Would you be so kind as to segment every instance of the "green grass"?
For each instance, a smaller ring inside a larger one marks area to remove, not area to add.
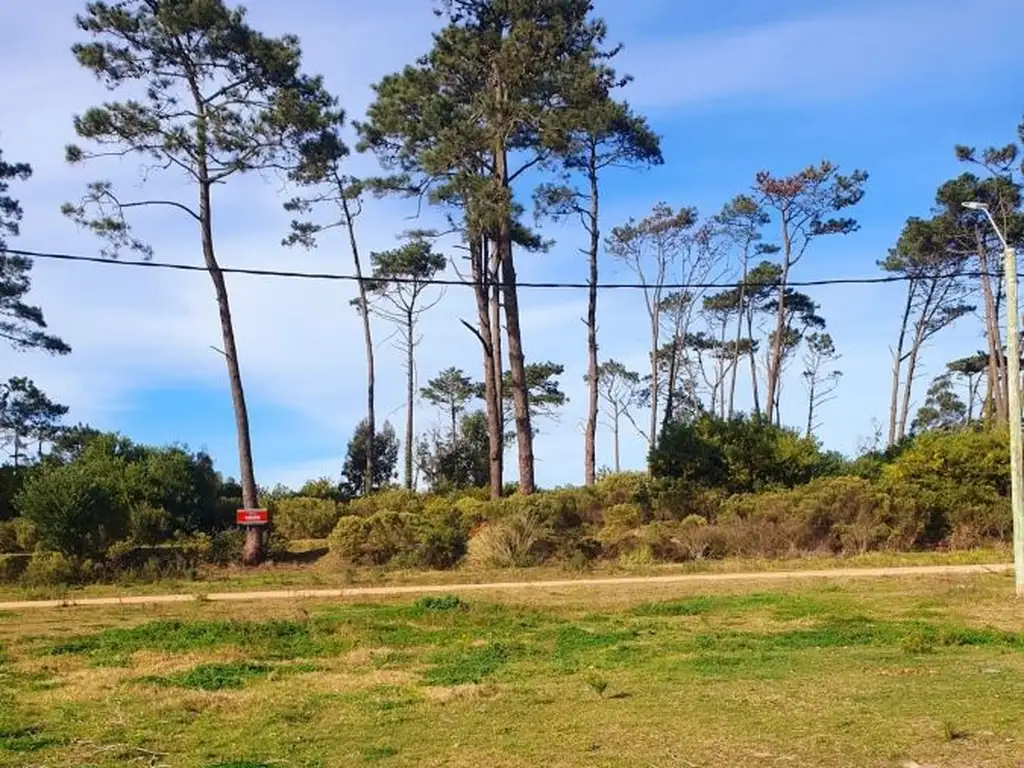
[[[251,681],[285,674],[316,671],[316,666],[306,664],[279,666],[249,662],[220,663],[200,664],[186,671],[165,676],[146,676],[139,681],[160,686],[168,686],[207,691],[234,690],[243,688]]]
[[[287,659],[335,654],[345,651],[351,644],[344,636],[337,633],[338,621],[320,618],[306,621],[277,620],[259,622],[225,621],[185,622],[178,620],[156,621],[125,629],[110,629],[49,645],[44,651],[52,655],[86,654],[99,659],[122,659],[140,650],[179,653],[230,646],[244,649],[258,658]]]
[[[891,766],[909,762],[965,768],[970,765],[1011,765],[1024,754],[1024,616],[1010,598],[1011,579],[994,576],[872,581],[766,589],[695,590],[682,586],[535,595],[530,603],[498,603],[449,597],[360,604],[187,604],[153,608],[23,614],[0,625],[0,766],[59,765],[113,766],[149,760],[189,768],[274,766],[389,765],[513,766],[546,765],[652,766],[681,765]]]

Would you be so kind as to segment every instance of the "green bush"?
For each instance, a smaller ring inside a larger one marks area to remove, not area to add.
[[[463,512],[451,497],[433,497],[428,500],[424,508],[418,531],[419,544],[417,550],[416,560],[418,564],[429,568],[448,569],[458,564],[467,553],[468,535],[473,524],[465,519]]]
[[[132,506],[129,513],[129,531],[132,541],[140,545],[154,545],[164,541],[170,537],[173,523],[170,515],[164,508],[143,502]]]
[[[30,476],[18,496],[16,502],[23,515],[36,526],[41,543],[49,548],[73,557],[79,557],[102,554],[111,542],[124,538],[128,531],[129,516],[127,505],[101,478],[95,476],[83,465],[72,464],[61,466],[47,466]]]
[[[19,580],[28,566],[31,556],[24,554],[0,554],[0,583],[12,584]]]
[[[932,546],[943,540],[955,529],[972,529],[982,538],[1007,539],[1013,527],[1009,499],[1010,481],[1008,435],[1005,431],[978,431],[970,429],[953,432],[931,432],[920,435],[882,470],[882,483],[894,493],[911,498],[919,508],[924,521],[919,543]]]
[[[471,531],[479,526],[487,520],[494,505],[490,502],[471,496],[465,496],[455,500],[454,507],[459,514],[462,526],[466,531]]]
[[[296,495],[300,497],[313,498],[333,501],[337,502],[341,499],[341,495],[339,483],[326,477],[322,477],[307,482],[301,487]]]
[[[414,492],[403,489],[392,488],[377,492],[368,496],[359,497],[349,502],[344,506],[342,514],[369,517],[380,512],[390,512],[406,514],[419,514],[422,510],[425,502],[423,496]]]
[[[273,523],[275,533],[287,540],[316,539],[328,537],[340,518],[340,509],[338,503],[330,499],[309,497],[293,497],[279,500],[273,504]]]
[[[419,543],[417,517],[412,514],[388,511],[382,511],[366,517],[347,515],[341,518],[328,539],[330,550],[348,563],[378,566],[387,565],[397,558],[404,558],[406,563],[413,559]]]
[[[682,481],[689,487],[722,489],[731,493],[757,492],[765,489],[793,487],[807,482],[816,477],[832,474],[841,468],[834,455],[822,454],[815,440],[802,437],[794,430],[780,427],[757,418],[740,416],[726,420],[710,415],[704,415],[692,422],[670,424],[664,429],[657,446],[650,456],[650,468],[652,476],[671,478]]]
[[[69,586],[78,583],[82,580],[83,570],[82,564],[62,552],[38,552],[31,557],[22,577],[22,581],[25,585],[34,587],[53,586]]]
[[[644,511],[637,503],[620,503],[608,508],[604,511],[603,531],[613,535],[624,533],[640,527],[646,522]]]
[[[594,485],[593,490],[597,502],[603,509],[617,504],[632,503],[637,502],[647,490],[650,483],[650,477],[644,472],[631,472],[629,473],[618,473],[601,476]]]
[[[210,539],[209,562],[218,565],[224,565],[235,564],[241,562],[245,541],[245,531],[238,529],[231,529],[215,533]]]
[[[39,543],[38,529],[32,521],[22,517],[18,517],[12,521],[16,535],[17,545],[20,550],[24,552],[31,552],[35,550]]]
[[[0,521],[0,555],[20,552],[21,548],[18,544],[17,533],[17,529],[13,520],[11,521]]]

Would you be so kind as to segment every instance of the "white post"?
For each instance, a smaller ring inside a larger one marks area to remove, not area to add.
[[[1017,266],[1015,248],[1006,247],[1004,269],[1007,283],[1008,345],[1007,378],[1011,464],[1011,499],[1013,526],[1013,544],[1016,593],[1018,598],[1024,599],[1024,499],[1022,495],[1022,418],[1020,396],[1021,379],[1020,374],[1020,349]]]

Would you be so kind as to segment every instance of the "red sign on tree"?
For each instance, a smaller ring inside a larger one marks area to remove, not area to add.
[[[264,509],[238,509],[236,515],[236,523],[240,525],[266,525],[269,520],[268,510]]]

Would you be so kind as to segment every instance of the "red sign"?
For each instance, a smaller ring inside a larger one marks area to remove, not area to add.
[[[236,515],[236,523],[240,525],[266,525],[269,520],[268,510],[264,509],[238,509]]]

